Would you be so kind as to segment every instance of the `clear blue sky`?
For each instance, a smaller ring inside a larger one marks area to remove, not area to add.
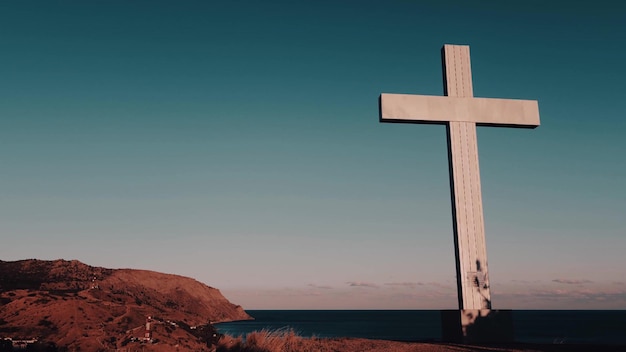
[[[379,124],[377,101],[380,92],[442,95],[440,48],[445,43],[470,45],[475,96],[539,100],[542,125],[535,130],[479,127],[478,138],[493,308],[595,308],[626,309],[626,86],[626,6],[616,1],[557,2],[529,1],[385,1],[4,1],[0,3],[0,260],[73,258],[95,266],[140,268],[189,276],[222,290],[226,297],[247,309],[338,308],[456,308],[456,290],[445,131],[444,126]]]

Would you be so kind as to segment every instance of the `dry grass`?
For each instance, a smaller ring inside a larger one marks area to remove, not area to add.
[[[306,338],[300,336],[292,330],[283,329],[279,330],[263,330],[250,333],[244,338],[242,336],[234,337],[227,335],[222,338],[216,347],[216,352],[331,352],[352,351],[367,352],[382,351],[405,352],[442,352],[446,351],[463,352],[476,350],[460,347],[421,343],[409,343],[392,341],[374,340],[359,338]]]
[[[274,351],[291,351],[301,342],[302,338],[296,334],[293,330],[278,330],[274,331],[264,330],[263,330],[249,334],[246,339],[246,345],[263,350]]]
[[[264,329],[262,330],[249,333],[245,338],[240,337],[232,337],[227,335],[219,341],[216,351],[223,352],[234,352],[238,351],[253,352],[280,352],[303,351],[303,344],[306,340],[315,341],[315,337],[306,339],[300,336],[291,329],[286,329],[270,330]]]
[[[624,351],[623,346],[597,345],[545,345],[523,344],[493,345],[465,345],[445,343],[404,342],[366,339],[362,338],[307,338],[299,336],[292,330],[262,330],[250,333],[245,337],[234,337],[226,335],[221,339],[216,347],[215,352],[378,352],[382,351],[399,352],[565,352],[576,351],[574,352],[598,351],[607,352]]]

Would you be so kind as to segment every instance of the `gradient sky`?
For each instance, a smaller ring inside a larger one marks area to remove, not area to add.
[[[378,97],[381,92],[442,95],[440,49],[443,44],[470,44],[475,97],[538,99],[542,125],[535,130],[479,127],[478,140],[493,308],[580,309],[626,309],[626,33],[626,5],[612,1],[490,1],[325,1],[0,1],[0,260],[73,258],[94,266],[146,269],[188,276],[220,289],[228,299],[248,309],[420,309],[457,308],[445,127],[432,125],[382,124],[378,120]]]

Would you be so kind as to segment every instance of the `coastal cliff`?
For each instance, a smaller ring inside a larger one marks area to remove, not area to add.
[[[144,270],[122,269],[110,269],[90,266],[77,261],[56,260],[46,261],[32,259],[9,262],[0,260],[0,338],[25,339],[36,338],[64,349],[93,351],[120,348],[132,343],[141,343],[144,350],[162,351],[180,347],[184,350],[207,350],[209,335],[215,333],[209,323],[216,322],[252,319],[242,308],[229,302],[218,290],[190,278]]]

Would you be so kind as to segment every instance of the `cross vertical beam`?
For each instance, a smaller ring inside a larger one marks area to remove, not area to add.
[[[476,132],[476,122],[451,121],[446,125],[447,135],[453,226],[453,232],[455,247],[458,301],[460,309],[491,309],[491,301],[488,277],[488,269],[484,225]],[[469,46],[455,46],[447,45],[442,48],[442,56],[444,83],[444,95],[454,97],[473,98],[473,93],[469,50]]]

